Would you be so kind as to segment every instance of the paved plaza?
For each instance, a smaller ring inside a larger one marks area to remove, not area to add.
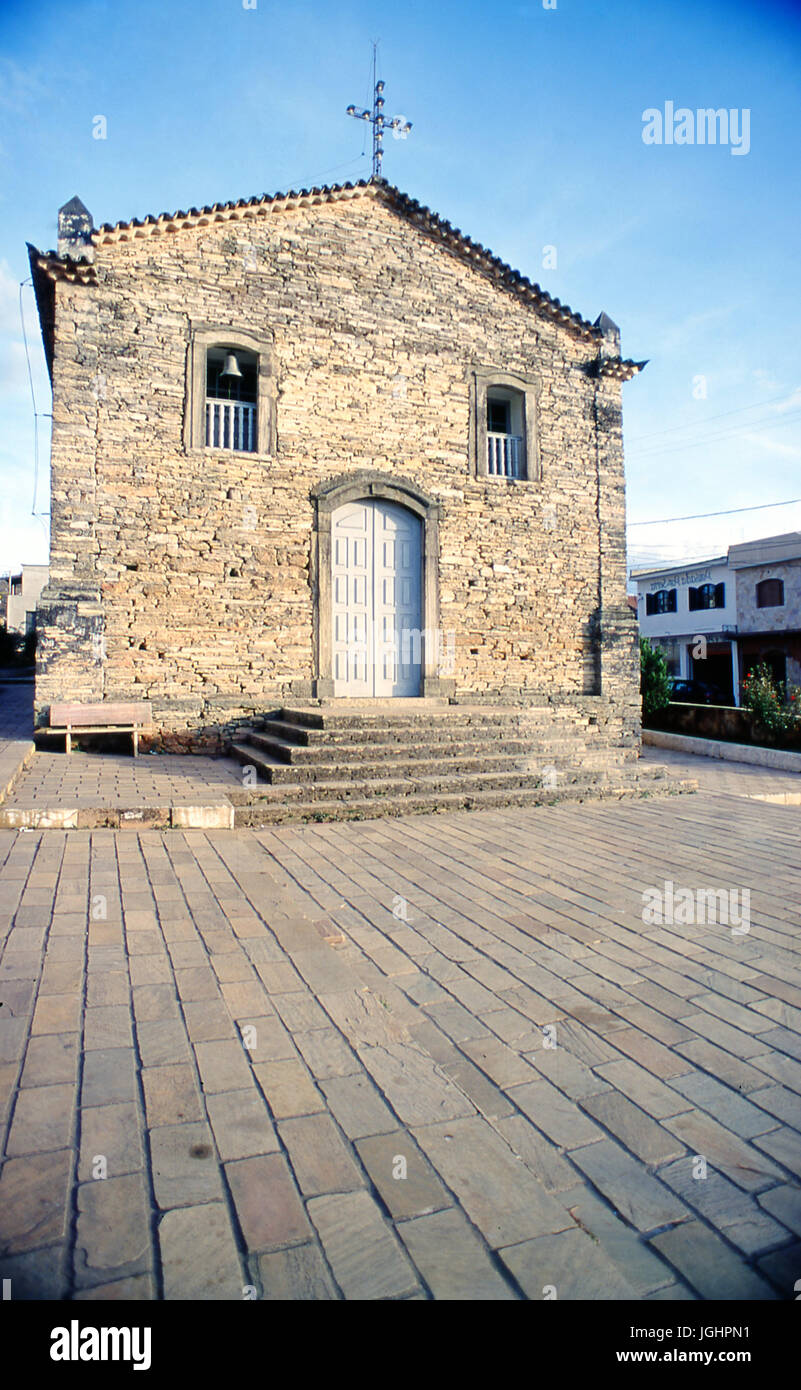
[[[698,795],[242,831],[0,830],[0,1111],[4,1157],[0,1181],[0,1273],[16,1299],[465,1299],[791,1300],[801,1272],[801,958],[799,809],[703,786]],[[662,924],[643,910],[659,894],[666,909],[682,890],[724,890],[727,921],[674,911]]]

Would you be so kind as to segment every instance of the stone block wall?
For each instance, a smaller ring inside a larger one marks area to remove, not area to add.
[[[365,469],[415,484],[439,507],[439,625],[456,635],[452,698],[568,701],[601,695],[633,738],[638,718],[636,627],[626,606],[621,381],[598,373],[599,345],[531,305],[388,205],[376,189],[355,199],[270,207],[252,216],[95,233],[93,284],[56,279],[53,348],[52,527],[50,584],[42,599],[36,703],[40,721],[55,700],[150,699],[163,730],[215,730],[283,700],[311,698],[317,678],[314,627],[314,490],[331,478]],[[266,454],[209,451],[190,433],[192,341],[218,329],[220,343],[247,333],[264,345],[262,368],[269,383],[274,445]],[[521,482],[476,476],[471,464],[471,381],[479,368],[535,379],[539,477]]]

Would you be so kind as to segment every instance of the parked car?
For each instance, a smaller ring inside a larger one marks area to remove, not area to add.
[[[725,700],[722,691],[717,687],[711,684],[693,679],[671,678],[671,700],[675,702],[683,702],[697,704],[724,704]]]

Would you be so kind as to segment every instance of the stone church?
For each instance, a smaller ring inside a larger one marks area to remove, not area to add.
[[[53,391],[50,581],[41,599],[35,709],[43,724],[54,701],[151,700],[162,746],[221,747],[244,722],[279,708],[349,708],[347,701],[383,701],[404,712],[436,705],[529,709],[582,733],[582,747],[617,762],[634,759],[640,734],[636,626],[626,603],[621,386],[645,364],[621,359],[619,330],[605,314],[590,323],[428,209],[380,179],[151,216],[96,228],[79,198],[60,209],[57,251],[28,250]]]

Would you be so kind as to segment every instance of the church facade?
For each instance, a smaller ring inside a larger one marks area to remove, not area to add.
[[[350,699],[551,706],[615,748],[635,748],[640,727],[636,627],[626,603],[621,385],[644,365],[621,359],[619,331],[605,315],[591,324],[391,185],[373,180],[96,227],[77,198],[60,210],[58,250],[29,252],[53,391],[50,579],[40,604],[36,708],[41,723],[53,701],[150,700],[167,746],[216,747],[241,720],[284,704]]]

